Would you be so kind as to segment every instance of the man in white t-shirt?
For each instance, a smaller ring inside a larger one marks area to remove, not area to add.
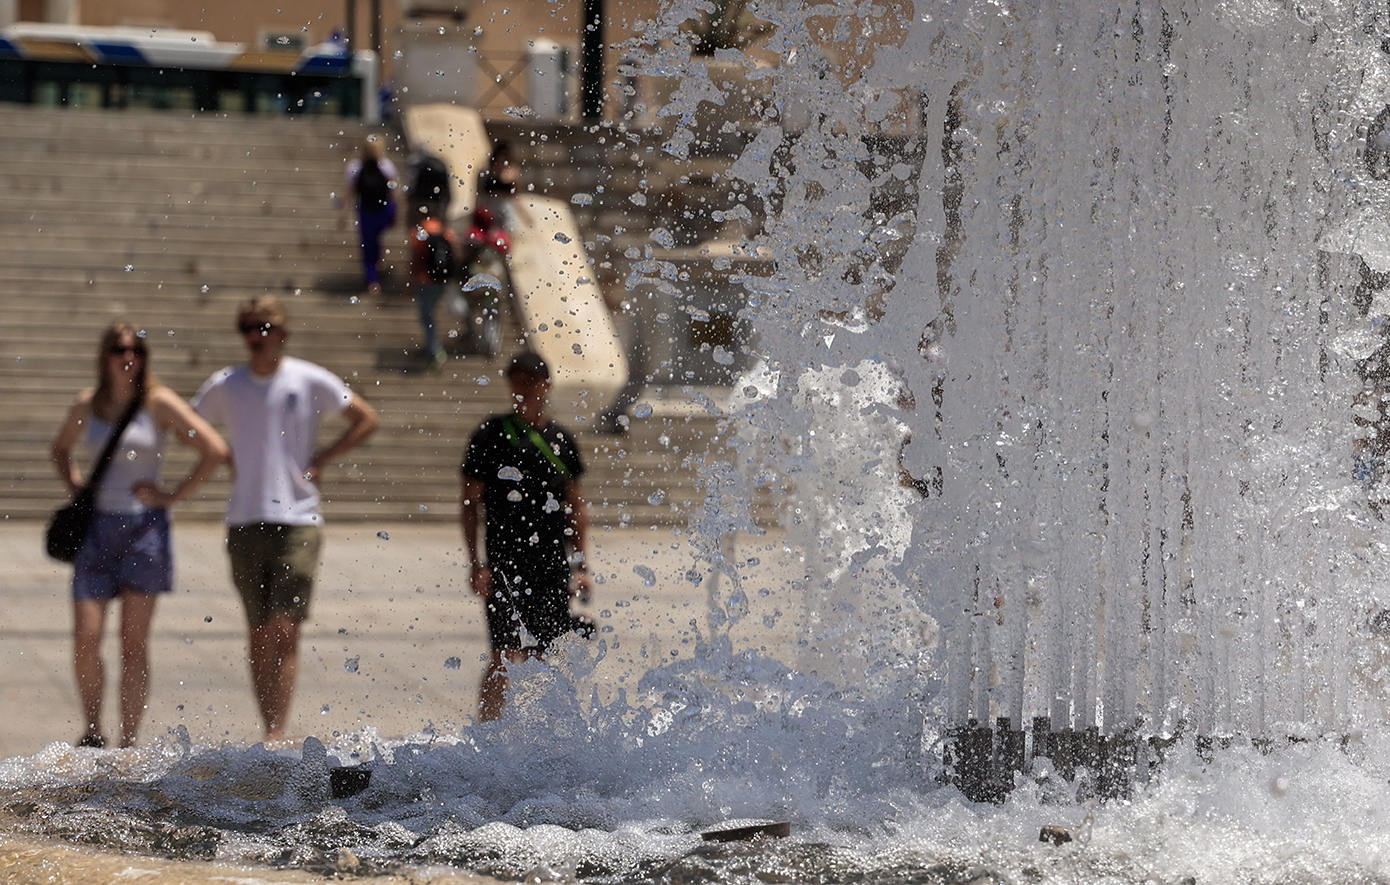
[[[334,374],[315,364],[283,355],[289,317],[276,296],[261,296],[240,306],[237,323],[250,357],[248,363],[215,372],[194,398],[193,407],[212,423],[222,425],[232,449],[233,484],[225,516],[233,580],[245,606],[250,632],[248,654],[253,685],[267,740],[283,738],[297,671],[299,626],[308,613],[322,540],[322,516],[318,483],[322,468],[365,441],[380,424],[375,410]],[[349,426],[327,447],[316,451],[316,436],[322,416],[343,415]]]

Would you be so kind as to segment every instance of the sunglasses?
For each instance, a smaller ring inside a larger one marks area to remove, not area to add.
[[[240,334],[245,335],[255,333],[267,335],[279,327],[270,322],[240,322],[237,327]]]
[[[123,356],[129,354],[141,357],[146,356],[146,348],[142,345],[121,345],[117,344],[109,347],[107,351],[108,355],[115,356]]]

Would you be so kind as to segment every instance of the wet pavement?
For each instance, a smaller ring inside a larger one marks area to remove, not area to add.
[[[476,708],[477,682],[487,647],[479,602],[469,590],[458,529],[451,524],[330,524],[311,616],[302,633],[300,674],[289,735],[297,742],[310,733],[324,739],[370,727],[387,739],[433,729],[450,732],[466,726]],[[245,622],[228,574],[221,524],[188,521],[175,525],[176,590],[160,603],[153,631],[151,692],[140,741],[160,740],[182,724],[195,741],[255,742],[260,736],[245,663]],[[0,758],[33,754],[52,741],[75,741],[82,727],[71,663],[70,567],[48,560],[42,549],[43,526],[36,522],[0,522],[0,711]],[[597,672],[601,691],[630,685],[655,662],[689,654],[718,580],[693,583],[688,573],[697,559],[681,530],[667,528],[593,530],[594,571],[604,579],[590,605],[576,609],[597,619],[608,653]],[[786,586],[798,569],[777,532],[761,537],[740,537],[734,550],[737,561],[755,560],[744,572],[749,594],[764,586]],[[118,645],[115,616],[109,617],[104,648],[108,677],[105,723],[108,736],[115,734]],[[780,630],[749,623],[737,630],[735,640],[765,646],[786,641]]]

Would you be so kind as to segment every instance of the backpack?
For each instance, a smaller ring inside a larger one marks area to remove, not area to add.
[[[430,200],[448,203],[451,195],[451,184],[446,165],[443,160],[435,156],[427,156],[422,159],[417,167],[412,197],[418,200]]]
[[[446,236],[440,230],[429,234],[425,242],[425,271],[431,282],[438,284],[446,283],[453,277],[455,267],[453,247]]]
[[[366,159],[363,163],[356,180],[356,189],[360,205],[365,209],[378,210],[385,207],[390,202],[390,190],[388,180],[375,159]]]

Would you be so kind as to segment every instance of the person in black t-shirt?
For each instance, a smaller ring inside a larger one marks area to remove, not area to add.
[[[508,684],[505,663],[541,656],[556,639],[572,630],[588,638],[595,632],[591,620],[570,613],[571,571],[577,571],[573,592],[586,602],[592,589],[587,562],[587,512],[579,481],[584,469],[574,437],[545,414],[550,392],[550,370],[538,355],[525,351],[514,358],[507,373],[514,404],[514,412],[488,418],[470,439],[462,466],[462,532],[471,570],[472,590],[485,600],[491,655],[480,685],[479,718],[484,722],[501,716]],[[481,511],[485,538],[486,564],[481,561],[477,545]],[[532,645],[523,645],[522,628],[534,639]]]

